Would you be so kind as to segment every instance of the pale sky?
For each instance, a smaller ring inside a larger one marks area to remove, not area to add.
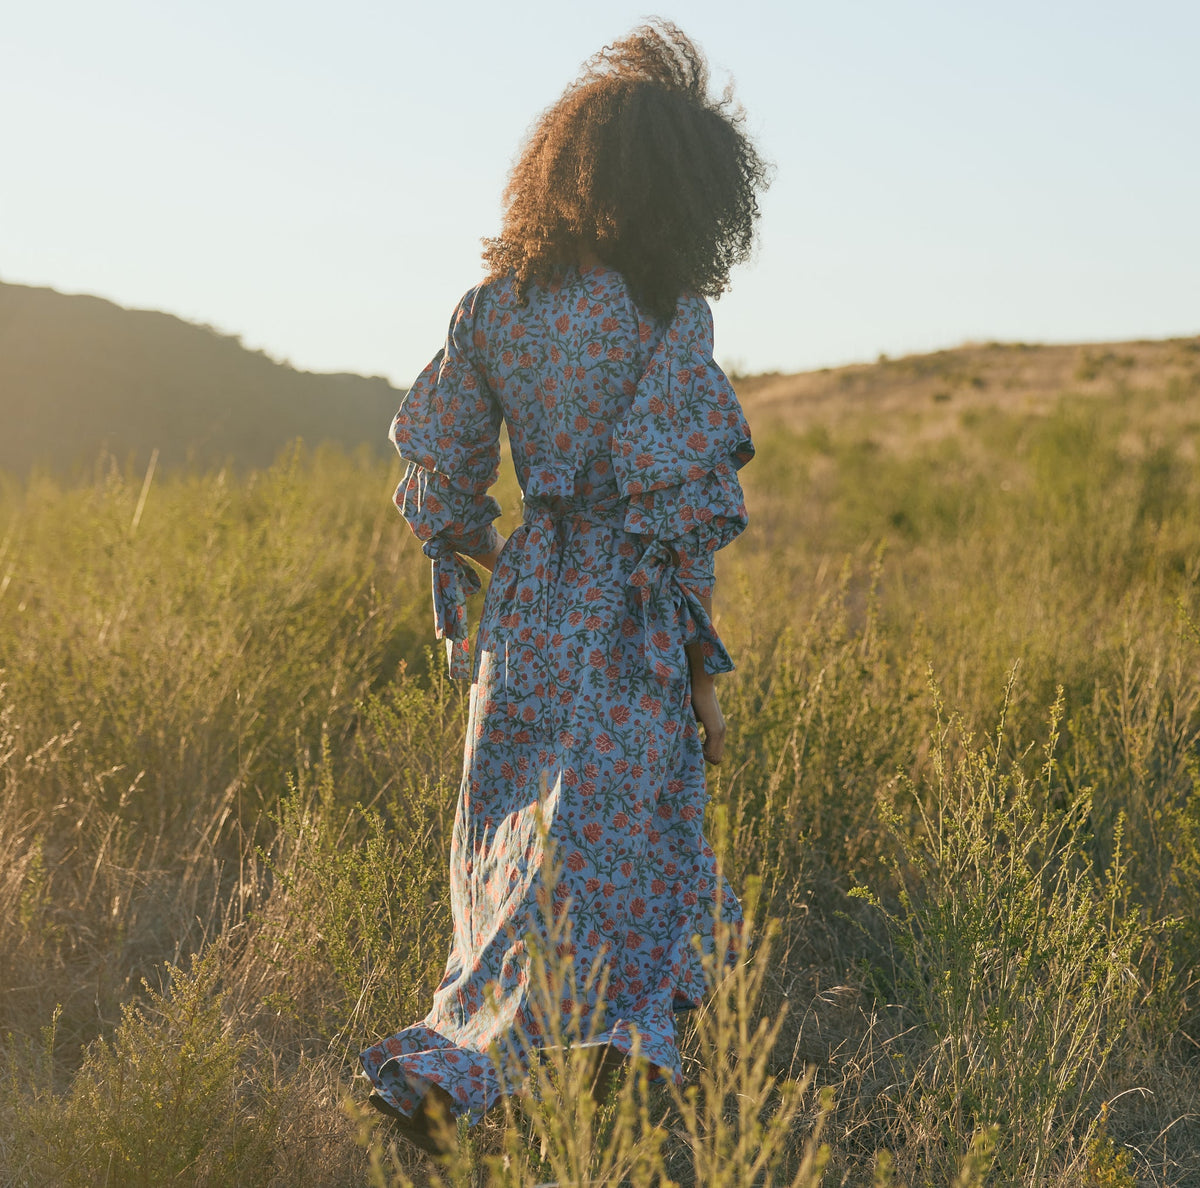
[[[707,52],[718,87],[731,76],[762,150],[776,165],[776,182],[764,198],[759,250],[715,307],[718,361],[748,370],[796,370],[993,339],[1051,342],[1200,333],[1200,5],[1193,0],[1007,0],[674,1],[656,8],[611,4],[260,0],[0,0],[0,279],[96,294],[210,323],[303,368],[383,374],[404,387],[441,343],[455,300],[481,277],[479,239],[498,230],[502,184],[524,132],[593,52],[654,12],[677,21]]]

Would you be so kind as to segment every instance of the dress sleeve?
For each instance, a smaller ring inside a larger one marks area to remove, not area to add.
[[[456,554],[477,554],[495,549],[500,541],[492,522],[500,513],[500,507],[487,492],[498,476],[501,409],[478,363],[483,341],[475,322],[480,290],[474,288],[462,299],[452,318],[445,346],[426,367],[406,395],[391,427],[390,437],[408,465],[393,499],[433,564],[433,594],[436,637],[446,640],[451,676],[470,676],[470,653],[466,617],[466,598],[482,587],[477,573]]]
[[[680,301],[676,314],[641,379],[630,410],[614,436],[614,465],[621,490],[629,500],[625,529],[649,538],[642,564],[634,577],[652,599],[672,579],[679,590],[685,641],[700,640],[709,672],[731,671],[733,664],[700,601],[713,590],[715,553],[736,538],[747,526],[747,512],[738,472],[755,454],[749,427],[731,384],[713,358],[712,312],[701,298],[686,298]]]

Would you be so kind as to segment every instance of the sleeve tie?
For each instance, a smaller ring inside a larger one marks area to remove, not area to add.
[[[450,676],[455,679],[465,679],[471,677],[471,652],[467,623],[467,598],[482,589],[481,579],[471,566],[441,541],[427,543],[422,550],[433,560],[433,597],[436,639],[445,639]]]

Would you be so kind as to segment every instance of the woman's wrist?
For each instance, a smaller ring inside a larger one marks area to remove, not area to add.
[[[490,536],[487,547],[481,551],[468,552],[459,549],[460,555],[478,564],[489,572],[493,572],[499,556],[506,542],[505,538],[493,527]]]
[[[703,646],[699,641],[685,645],[685,653],[687,657],[691,682],[694,688],[711,686],[714,682],[714,676],[706,670]]]

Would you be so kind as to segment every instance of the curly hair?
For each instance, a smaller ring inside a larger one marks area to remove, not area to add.
[[[708,97],[708,67],[699,49],[675,24],[657,22],[637,29],[589,59],[579,77],[537,121],[511,173],[503,195],[504,214],[500,236],[485,240],[483,257],[493,279],[512,272],[522,298],[534,282],[546,282],[590,252],[623,275],[638,306],[656,318],[669,319],[684,292],[715,297],[728,288],[730,268],[750,256],[759,211],[757,193],[768,185],[768,168],[744,130],[744,114],[727,89],[720,101]]]

